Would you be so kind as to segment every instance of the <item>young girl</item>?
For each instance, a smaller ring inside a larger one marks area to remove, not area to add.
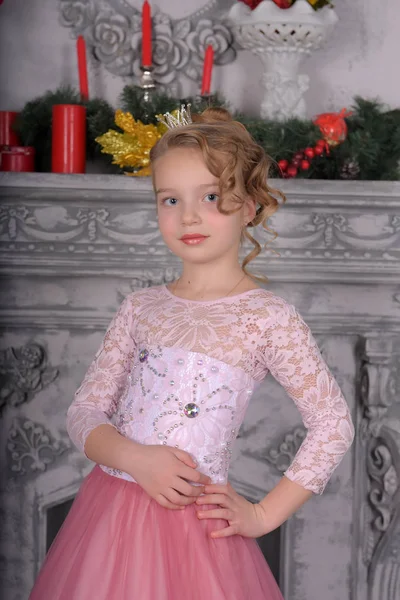
[[[353,427],[347,404],[327,367],[308,328],[293,306],[274,294],[257,286],[245,265],[261,251],[254,239],[255,248],[240,267],[237,256],[243,237],[253,239],[248,229],[264,222],[279,206],[267,184],[268,159],[243,126],[222,109],[209,109],[192,119],[183,111],[178,119],[166,118],[170,127],[151,152],[159,228],[168,248],[182,260],[182,276],[171,285],[149,288],[130,294],[120,306],[68,412],[67,428],[73,441],[97,465],[86,478],[64,524],[50,550],[29,599],[38,600],[282,600],[281,593],[254,539],[276,529],[314,493],[320,494],[353,440]],[[300,410],[308,434],[286,474],[261,502],[253,505],[226,483],[232,448],[254,390],[269,372],[280,382]]]

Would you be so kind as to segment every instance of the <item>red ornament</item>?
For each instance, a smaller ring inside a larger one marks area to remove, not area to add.
[[[289,164],[288,160],[283,159],[278,161],[278,165],[281,171],[285,172]]]
[[[304,155],[303,151],[300,151],[296,152],[293,156],[294,159],[298,160],[302,160]]]
[[[314,158],[315,154],[315,152],[313,148],[311,147],[307,147],[304,151],[304,155],[309,159],[310,159]]]
[[[288,177],[293,178],[297,176],[298,171],[296,167],[292,165],[289,165],[289,166],[287,169],[286,173]]]
[[[308,170],[310,167],[310,162],[307,160],[302,160],[300,166],[301,170]]]
[[[297,168],[300,166],[302,159],[298,158],[296,158],[296,154],[292,160],[291,165]]]
[[[318,126],[324,139],[329,146],[335,146],[343,142],[347,136],[347,125],[344,118],[351,116],[352,113],[347,111],[346,109],[342,109],[339,113],[324,113],[318,116],[314,119],[313,123]]]
[[[324,152],[324,148],[321,146],[317,145],[314,149],[315,156],[321,156]]]

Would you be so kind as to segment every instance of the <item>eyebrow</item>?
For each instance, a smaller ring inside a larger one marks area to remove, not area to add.
[[[210,182],[202,184],[201,183],[198,187],[197,185],[197,189],[201,189],[218,186],[218,182],[216,181],[212,182]],[[170,192],[175,192],[178,191],[172,188],[165,188],[161,189],[161,188],[156,190],[156,194]]]

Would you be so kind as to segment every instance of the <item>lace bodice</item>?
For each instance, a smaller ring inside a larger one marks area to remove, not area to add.
[[[226,482],[232,445],[242,422],[253,391],[269,372],[283,386],[298,408],[308,433],[285,476],[316,493],[321,493],[330,477],[352,442],[354,431],[348,407],[336,382],[323,359],[308,327],[293,306],[270,292],[260,289],[213,301],[191,301],[176,297],[164,285],[129,294],[117,312],[68,412],[67,427],[72,440],[83,451],[87,436],[99,424],[110,423],[124,435],[140,443],[173,445],[191,453],[199,463],[199,469],[210,476],[214,482]],[[129,475],[104,467],[107,472],[131,480]]]

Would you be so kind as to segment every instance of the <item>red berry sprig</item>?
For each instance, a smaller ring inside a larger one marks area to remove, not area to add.
[[[278,165],[281,171],[282,177],[287,178],[293,178],[297,176],[299,169],[302,171],[306,171],[310,168],[312,160],[316,157],[321,156],[325,154],[329,155],[329,145],[324,139],[320,139],[316,143],[315,147],[308,147],[301,151],[296,152],[293,156],[290,162],[284,159],[278,161]]]

